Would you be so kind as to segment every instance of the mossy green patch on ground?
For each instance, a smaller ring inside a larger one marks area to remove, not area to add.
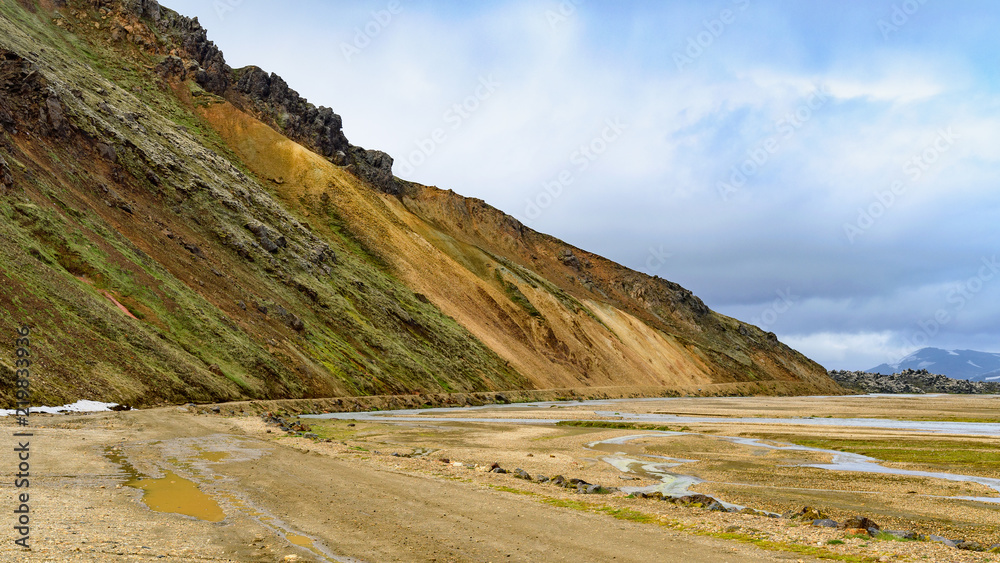
[[[885,461],[937,465],[962,466],[988,470],[1000,470],[1000,450],[994,440],[981,441],[930,439],[856,439],[806,438],[790,436],[784,440],[804,446],[855,453]]]
[[[544,318],[534,305],[528,299],[519,288],[516,283],[505,280],[503,275],[499,269],[494,270],[495,278],[502,288],[509,299],[514,303],[526,311],[530,316],[542,319]]]
[[[715,532],[698,529],[683,524],[677,521],[631,509],[551,497],[545,497],[538,500],[547,505],[581,511],[607,515],[617,519],[644,524],[658,525],[698,535],[750,544],[765,550],[800,554],[833,561],[841,561],[847,563],[876,563],[879,558],[864,556],[840,554],[821,547],[775,541],[748,534]]]
[[[919,541],[916,539],[908,538],[904,538],[885,532],[877,532],[873,537],[874,539],[882,541],[910,542]]]
[[[515,488],[506,486],[496,485],[489,485],[489,487],[495,490],[506,492],[519,495],[528,496],[538,496],[538,493],[533,492]]]
[[[581,427],[588,428],[600,428],[638,430],[665,431],[673,431],[669,426],[641,423],[606,421],[570,420],[566,421],[560,421],[555,424],[559,426]]]

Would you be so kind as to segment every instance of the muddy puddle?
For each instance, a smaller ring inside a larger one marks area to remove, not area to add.
[[[202,451],[194,457],[205,461],[214,462],[220,462],[226,460],[229,456],[228,452],[220,451]]]
[[[259,451],[221,436],[214,436],[207,439],[192,440],[188,439],[175,440],[164,443],[154,442],[147,445],[159,445],[166,462],[159,470],[163,477],[152,477],[138,470],[119,447],[105,449],[104,456],[117,466],[124,475],[122,485],[143,491],[142,502],[152,511],[182,515],[213,523],[226,520],[228,511],[231,516],[246,515],[285,541],[307,552],[317,560],[341,563],[363,563],[355,559],[336,555],[320,541],[289,525],[275,515],[255,504],[242,494],[225,486],[226,476],[214,472],[210,467],[223,462],[252,460],[261,455]],[[169,467],[185,473],[195,474],[219,484],[222,488],[214,491],[215,497],[203,492],[193,480],[183,477]],[[420,449],[414,452],[425,455],[431,451]]]
[[[135,468],[119,450],[109,448],[105,454],[108,459],[120,467],[128,478],[123,484],[143,491],[142,502],[153,511],[180,514],[211,522],[219,522],[225,519],[225,515],[221,507],[212,497],[201,491],[193,481],[182,477],[171,471],[164,471],[164,476],[159,478],[150,477],[138,472]]]

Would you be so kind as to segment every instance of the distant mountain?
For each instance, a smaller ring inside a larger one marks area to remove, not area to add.
[[[953,378],[977,381],[995,381],[1000,380],[1000,354],[968,350],[946,350],[935,348],[923,348],[893,364],[882,364],[866,371],[870,372],[888,375],[908,369],[919,370],[925,369],[938,374],[942,374]]]

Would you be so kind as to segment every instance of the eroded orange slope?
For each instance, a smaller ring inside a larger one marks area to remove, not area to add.
[[[432,224],[411,211],[402,200],[375,191],[344,170],[290,140],[230,104],[219,102],[198,110],[257,176],[271,180],[276,194],[287,207],[320,232],[332,237],[325,220],[331,209],[368,250],[378,255],[407,286],[423,295],[476,336],[540,388],[591,386],[650,386],[685,387],[711,383],[747,380],[720,367],[715,359],[686,338],[678,338],[640,318],[642,311],[627,311],[614,305],[614,299],[577,298],[525,265],[520,256],[504,257],[465,237],[456,238],[449,225]],[[757,379],[798,380],[798,369],[775,368],[770,374],[757,365]],[[516,255],[517,237],[508,237],[500,249]],[[821,388],[826,384],[818,378],[810,382]],[[688,325],[689,319],[673,320]]]

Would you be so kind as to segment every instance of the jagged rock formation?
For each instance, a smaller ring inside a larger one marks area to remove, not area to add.
[[[61,3],[0,0],[0,239],[0,320],[9,326],[31,323],[45,367],[33,384],[38,402],[58,403],[84,398],[138,405],[172,402],[416,393],[475,393],[554,388],[668,389],[676,393],[842,393],[822,368],[760,329],[713,312],[691,292],[669,281],[644,275],[530,229],[483,202],[394,178],[389,155],[350,145],[335,112],[310,105],[278,77],[254,67],[232,71],[197,20],[185,18],[151,0],[68,0]],[[12,400],[11,378],[1,378],[0,398]]]
[[[916,394],[931,393],[970,394],[993,394],[1000,393],[1000,384],[993,382],[977,382],[950,378],[943,375],[931,374],[926,370],[906,369],[901,372],[890,375],[857,371],[829,371],[831,378],[847,388],[868,393]]]

